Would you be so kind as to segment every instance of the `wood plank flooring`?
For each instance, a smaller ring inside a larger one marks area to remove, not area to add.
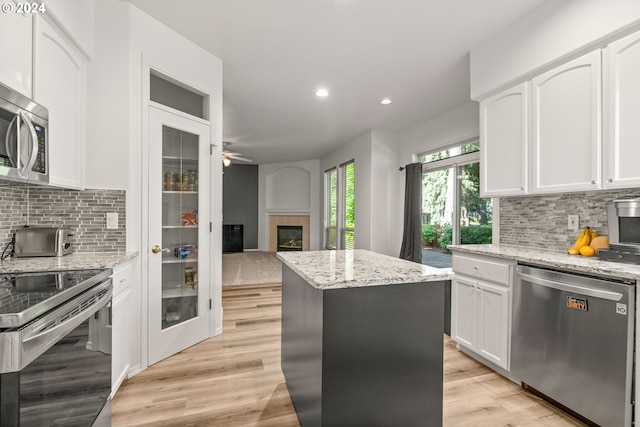
[[[299,425],[280,367],[280,330],[281,286],[277,284],[223,287],[224,331],[222,335],[207,340],[154,365],[142,373],[124,382],[112,403],[112,427],[150,426],[294,427]],[[531,426],[535,427],[584,426],[580,422],[527,392],[456,349],[455,344],[445,336],[444,368],[444,426],[505,427]]]

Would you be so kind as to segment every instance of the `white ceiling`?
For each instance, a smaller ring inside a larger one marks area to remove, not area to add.
[[[259,163],[275,163],[319,158],[371,129],[401,131],[428,120],[469,101],[469,50],[541,4],[543,0],[177,0],[126,0],[222,59],[224,66],[224,89],[223,134],[229,150],[239,152]],[[327,88],[330,94],[327,98],[315,97],[315,90],[321,86]],[[378,104],[383,97],[392,98],[393,104],[385,106]]]

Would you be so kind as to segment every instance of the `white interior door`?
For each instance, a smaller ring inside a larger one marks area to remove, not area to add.
[[[148,352],[149,365],[153,364],[207,338],[210,312],[209,305],[209,263],[205,261],[210,259],[209,236],[210,126],[154,107],[149,107],[149,249]]]

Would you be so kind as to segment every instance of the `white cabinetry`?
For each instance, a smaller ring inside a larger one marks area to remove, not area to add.
[[[66,37],[61,30],[53,25],[44,16],[37,16],[34,21],[34,58],[35,78],[33,91],[34,99],[49,109],[49,163],[51,184],[69,188],[83,188],[83,171],[85,128],[85,83],[86,63],[79,51]]]
[[[529,83],[524,83],[485,100],[480,103],[480,128],[481,176],[481,197],[524,194],[527,189],[527,163],[529,108]]]
[[[114,289],[112,304],[112,398],[122,383],[127,377],[131,364],[132,344],[132,300],[131,296],[132,292],[132,262],[128,261],[115,267],[113,273],[112,278]]]
[[[635,33],[611,44],[604,50],[605,66],[605,91],[606,103],[604,157],[604,163],[603,184],[605,188],[640,187],[640,169],[638,162],[640,155],[640,33]]]
[[[31,98],[32,84],[32,16],[13,13],[0,13],[0,59],[0,82],[9,87],[20,92],[26,96]]]
[[[601,111],[601,54],[599,49],[532,79],[532,183],[531,190],[535,193],[544,193],[593,190],[600,187]]]
[[[454,253],[453,258],[452,302],[451,336],[454,341],[495,365],[509,371],[510,337],[511,288],[514,262],[480,256]]]

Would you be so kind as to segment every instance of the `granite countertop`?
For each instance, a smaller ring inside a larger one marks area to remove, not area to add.
[[[277,257],[286,265],[317,289],[332,289],[427,282],[448,280],[453,276],[450,268],[443,269],[427,266],[365,250],[323,250],[321,251],[277,252]]]
[[[595,257],[585,257],[578,255],[570,255],[563,251],[555,251],[521,246],[494,244],[470,244],[468,245],[449,245],[448,248],[453,251],[463,252],[481,255],[492,256],[554,268],[570,270],[577,272],[633,280],[640,280],[640,265],[628,264],[599,260]]]
[[[28,272],[55,271],[86,269],[98,269],[113,268],[119,264],[128,261],[138,255],[138,251],[131,251],[129,252],[94,252],[74,253],[60,257],[41,257],[9,258],[0,262],[0,274]]]

